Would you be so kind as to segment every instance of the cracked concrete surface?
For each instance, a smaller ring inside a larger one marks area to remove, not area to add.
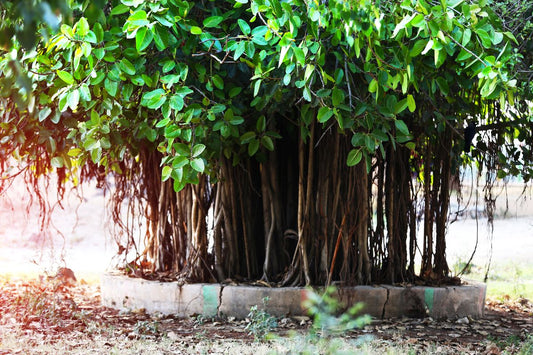
[[[383,309],[381,315],[381,319],[384,319],[385,317],[385,313],[387,305],[389,301],[390,294],[390,290],[386,288],[386,300],[383,306]]]

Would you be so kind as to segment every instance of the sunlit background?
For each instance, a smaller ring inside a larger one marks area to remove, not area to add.
[[[101,274],[116,265],[113,257],[116,253],[116,245],[111,237],[106,213],[104,192],[93,184],[84,185],[82,190],[67,191],[61,203],[63,209],[58,203],[55,192],[56,186],[53,181],[47,189],[49,202],[53,210],[48,227],[41,231],[39,205],[35,198],[28,190],[23,180],[18,178],[9,186],[0,197],[0,273],[15,276],[53,275],[61,266],[71,268],[79,279],[96,280]]]

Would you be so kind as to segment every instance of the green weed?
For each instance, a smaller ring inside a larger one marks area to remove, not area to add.
[[[335,296],[336,292],[336,287],[327,287],[322,295],[313,290],[308,290],[307,299],[304,303],[312,320],[312,325],[310,331],[304,336],[293,333],[291,338],[288,342],[288,350],[283,352],[287,354],[323,354],[328,355],[349,354],[353,354],[356,348],[360,353],[372,338],[363,336],[356,339],[346,339],[342,336],[347,332],[357,328],[361,328],[370,323],[371,317],[367,315],[359,315],[363,308],[363,304],[359,303],[351,307],[346,312],[341,312],[343,306]]]
[[[266,311],[269,297],[265,297],[262,301],[263,301],[263,309],[259,309],[257,305],[252,306],[248,315],[250,322],[246,325],[245,329],[248,330],[249,334],[254,336],[255,341],[264,341],[269,333],[275,328],[277,327],[277,322],[276,318],[271,315]]]
[[[341,334],[357,328],[361,328],[370,323],[371,317],[367,315],[357,316],[365,306],[361,303],[358,303],[349,308],[346,312],[339,314],[340,309],[342,309],[342,305],[335,296],[336,291],[335,287],[330,286],[326,288],[322,295],[312,291],[308,292],[308,297],[304,304],[313,320],[312,330],[316,332],[320,332],[321,336],[328,337]]]

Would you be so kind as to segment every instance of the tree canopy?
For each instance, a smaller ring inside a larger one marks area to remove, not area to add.
[[[359,1],[281,1],[277,0],[197,1],[165,0],[148,2],[137,0],[86,2],[71,0],[57,34],[37,37],[35,48],[26,34],[28,17],[11,5],[0,9],[12,41],[0,58],[0,111],[0,166],[4,172],[12,157],[24,162],[31,177],[57,171],[61,179],[82,180],[115,175],[115,220],[125,228],[127,238],[118,242],[127,249],[137,244],[131,238],[132,217],[143,218],[147,224],[145,252],[140,250],[133,266],[198,281],[209,281],[240,277],[289,284],[398,282],[418,279],[437,283],[450,277],[445,258],[445,236],[452,176],[457,174],[461,165],[473,161],[501,177],[520,174],[527,180],[531,177],[531,83],[526,80],[531,74],[531,2],[515,2],[512,8],[505,2],[451,0]],[[473,153],[464,152],[464,130],[473,121],[478,133]],[[121,215],[121,203],[127,200],[140,216]],[[419,216],[423,216],[424,245],[416,245]],[[418,249],[422,254],[421,271],[415,271],[414,259]],[[20,33],[13,27],[21,16],[25,25]],[[43,20],[54,27],[45,10]]]

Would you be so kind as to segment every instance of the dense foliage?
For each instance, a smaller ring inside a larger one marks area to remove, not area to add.
[[[133,246],[131,227],[136,216],[146,219],[146,251],[137,251],[136,267],[149,265],[150,271],[167,272],[190,280],[259,279],[287,284],[330,283],[333,279],[351,283],[394,282],[421,279],[429,282],[446,280],[449,272],[445,257],[445,238],[451,178],[461,165],[473,159],[501,176],[520,173],[529,180],[531,158],[531,108],[527,106],[532,84],[523,80],[530,69],[531,26],[524,19],[531,15],[531,4],[518,1],[515,14],[486,1],[317,1],[239,0],[235,1],[117,0],[95,2],[69,1],[72,23],[66,18],[56,35],[41,38],[33,51],[17,36],[0,60],[1,99],[0,158],[3,172],[14,156],[29,166],[34,177],[56,170],[61,179],[81,179],[115,175],[114,216],[127,232],[126,241],[119,241],[127,250]],[[476,123],[480,134],[472,154],[464,151],[463,132],[468,122]],[[416,246],[418,216],[423,216],[424,245]],[[121,203],[127,199],[138,214],[121,215]],[[415,270],[414,259],[418,248],[422,254],[422,270]],[[14,18],[9,6],[1,12],[5,19]]]

